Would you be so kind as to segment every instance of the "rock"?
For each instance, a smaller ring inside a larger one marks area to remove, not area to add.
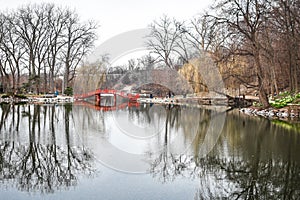
[[[243,108],[239,111],[242,112],[248,115],[255,115],[264,117],[269,118],[275,118],[273,117],[282,118],[294,118],[299,117],[299,110],[295,109],[290,110],[290,109],[285,108],[279,109],[274,109],[272,108],[268,109],[250,108]]]

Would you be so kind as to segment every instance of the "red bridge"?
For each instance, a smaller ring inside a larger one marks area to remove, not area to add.
[[[112,89],[97,89],[97,90],[83,94],[78,94],[74,95],[74,99],[77,100],[83,100],[91,97],[95,97],[95,101],[97,105],[100,105],[101,97],[102,96],[112,96],[114,97],[114,101],[116,104],[116,99],[117,95],[122,97],[125,98],[129,99],[129,102],[136,102],[137,100],[140,96],[139,94],[132,94],[120,91],[119,91]]]
[[[89,103],[90,102],[81,101],[77,101],[73,103],[76,105],[87,107],[98,111],[105,111],[103,112],[109,111],[113,111],[123,109],[127,107],[138,107],[140,104],[136,102],[137,103],[130,103],[132,102],[125,103],[119,104],[121,105],[113,106],[101,106]]]

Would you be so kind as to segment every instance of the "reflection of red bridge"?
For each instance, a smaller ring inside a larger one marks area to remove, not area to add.
[[[77,100],[81,100],[86,99],[91,97],[95,97],[95,101],[97,105],[100,105],[101,97],[102,96],[112,96],[114,97],[114,101],[116,104],[116,99],[117,95],[122,97],[125,98],[129,99],[130,102],[136,102],[137,100],[140,96],[139,94],[133,94],[127,93],[120,91],[119,91],[112,89],[97,89],[97,90],[82,94],[78,94],[74,95],[74,99]]]
[[[84,106],[98,111],[111,111],[123,109],[127,107],[137,107],[141,104],[137,103],[130,102],[126,103],[123,103],[116,106],[101,106],[89,103],[90,102],[82,101],[77,101],[73,103],[76,105]]]

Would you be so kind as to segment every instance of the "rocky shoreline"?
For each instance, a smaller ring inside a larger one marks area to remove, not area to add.
[[[247,114],[247,115],[260,116],[267,118],[273,118],[286,119],[299,120],[300,118],[300,107],[298,106],[294,106],[296,107],[286,107],[278,109],[273,108],[269,108],[265,109],[254,107],[244,108],[240,109],[240,112]]]

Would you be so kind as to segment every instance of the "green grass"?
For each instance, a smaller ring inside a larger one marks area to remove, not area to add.
[[[274,99],[275,100],[270,102],[271,106],[275,108],[282,108],[292,103],[292,104],[296,104],[300,105],[300,93],[294,94],[292,94],[288,92],[283,92],[285,93],[281,93]]]

